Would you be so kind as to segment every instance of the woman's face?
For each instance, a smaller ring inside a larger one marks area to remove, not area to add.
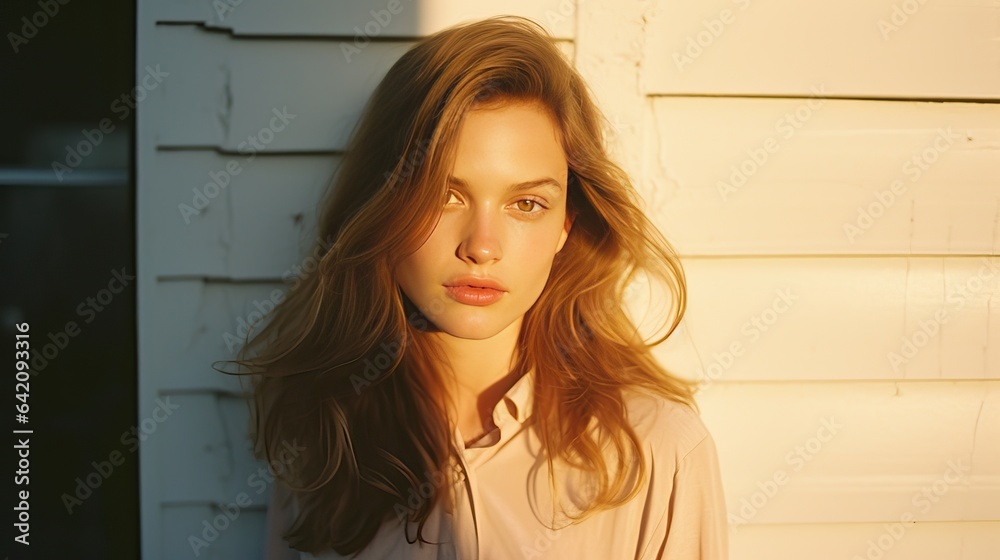
[[[404,259],[396,270],[396,279],[406,295],[439,330],[459,338],[482,339],[491,337],[520,320],[539,297],[547,281],[555,254],[564,246],[571,224],[566,213],[568,167],[556,123],[542,105],[533,102],[512,102],[497,108],[479,108],[467,112],[457,137],[456,159],[449,183],[449,196],[436,227],[422,246]],[[487,278],[503,287],[500,291],[469,287],[485,283],[470,277]]]

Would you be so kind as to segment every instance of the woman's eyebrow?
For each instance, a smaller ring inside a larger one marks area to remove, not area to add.
[[[553,187],[556,191],[561,192],[562,188],[561,183],[550,177],[544,177],[510,185],[507,190],[508,193],[529,189],[540,186],[544,186]],[[452,176],[448,177],[449,182],[463,188],[468,188],[468,183],[462,179]]]

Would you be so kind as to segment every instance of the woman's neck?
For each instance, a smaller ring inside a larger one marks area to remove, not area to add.
[[[479,340],[458,338],[442,333],[439,339],[442,350],[450,365],[446,370],[445,380],[457,409],[454,413],[458,416],[454,419],[464,437],[477,436],[487,433],[493,428],[492,411],[496,404],[521,376],[512,369],[518,357],[517,344],[521,323],[520,319],[492,337]]]

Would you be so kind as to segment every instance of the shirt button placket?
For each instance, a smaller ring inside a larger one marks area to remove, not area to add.
[[[475,506],[470,479],[473,475],[469,470],[468,463],[463,455],[461,460],[453,464],[453,477],[456,499],[454,516],[457,524],[456,539],[458,557],[464,560],[479,560],[479,531],[474,510]],[[456,439],[459,445],[462,444],[460,435],[456,433]]]

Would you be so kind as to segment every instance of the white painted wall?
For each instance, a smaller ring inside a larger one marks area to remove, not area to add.
[[[370,12],[388,9],[389,2],[143,0],[138,11],[138,74],[158,65],[169,74],[137,107],[140,417],[151,416],[159,396],[181,405],[141,446],[143,558],[261,558],[267,484],[249,450],[240,384],[211,370],[210,361],[234,357],[226,341],[305,260],[317,198],[329,179],[363,102],[393,61],[417,38],[459,21],[501,13],[525,14],[548,26],[588,80],[612,124],[612,150],[636,181],[656,222],[684,256],[691,300],[681,329],[657,350],[662,361],[678,373],[706,380],[699,401],[719,448],[730,510],[732,559],[1000,559],[1000,105],[1000,77],[999,8],[987,0],[850,0],[832,3],[741,0],[483,2],[400,0],[401,11],[382,23]],[[189,542],[232,502],[239,516],[196,554]],[[367,24],[382,39],[345,51]],[[177,205],[195,206],[196,189],[208,204],[199,214],[183,213]],[[260,152],[249,154],[247,136],[256,136]]]
[[[668,367],[706,380],[699,402],[719,447],[730,513],[733,560],[1000,558],[1000,330],[1000,106],[979,102],[999,97],[996,32],[1000,12],[994,2],[852,0],[832,3],[736,0],[627,2],[581,2],[575,45],[577,61],[618,129],[616,149],[646,196],[649,212],[684,256],[690,287],[689,312],[681,330],[657,351]],[[905,339],[915,343],[915,354],[903,348]]]

